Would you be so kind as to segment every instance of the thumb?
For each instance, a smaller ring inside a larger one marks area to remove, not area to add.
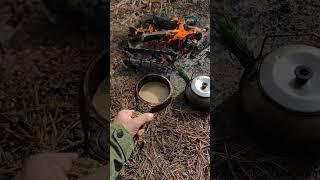
[[[144,134],[145,130],[144,129],[140,129],[137,133],[137,134],[138,137],[142,137]]]
[[[146,123],[151,121],[153,119],[154,115],[151,113],[145,113],[141,115],[140,116],[133,119],[134,121],[138,123],[139,128]]]

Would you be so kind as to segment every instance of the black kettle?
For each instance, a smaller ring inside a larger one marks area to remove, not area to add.
[[[242,110],[246,116],[246,122],[250,128],[260,139],[266,145],[277,146],[274,148],[284,148],[285,152],[319,152],[320,148],[320,49],[315,47],[302,44],[287,45],[279,48],[265,55],[262,55],[263,50],[266,39],[287,36],[299,36],[301,35],[279,35],[267,36],[264,40],[258,57],[253,59],[253,54],[248,49],[246,44],[241,41],[236,41],[232,42],[232,39],[241,39],[232,29],[223,27],[217,29],[222,41],[229,51],[235,55],[245,69],[244,73],[241,79],[239,91]],[[310,35],[320,39],[318,35],[314,34],[305,34],[301,36]]]
[[[302,146],[308,150],[320,150],[320,49],[314,47],[303,45],[289,45],[280,48],[270,53],[266,56],[258,61],[251,67],[246,69],[240,83],[240,97],[243,110],[248,116],[249,122],[255,130],[272,142],[278,142],[286,146]]]
[[[185,93],[184,93],[188,104],[195,109],[205,112],[209,112],[210,108],[210,77],[208,76],[197,76],[188,82],[185,88]]]

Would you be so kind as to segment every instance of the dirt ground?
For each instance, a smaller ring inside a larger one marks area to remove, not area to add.
[[[209,135],[210,131],[209,126],[209,118],[208,114],[195,111],[189,107],[180,105],[184,99],[180,97],[176,97],[171,104],[165,109],[157,113],[153,122],[146,127],[146,132],[143,139],[136,141],[135,149],[130,159],[121,174],[121,179],[209,179]],[[123,63],[125,56],[122,50],[126,45],[129,26],[136,13],[139,17],[144,14],[167,15],[169,17],[174,17],[188,15],[194,15],[208,19],[209,1],[190,1],[186,0],[180,1],[153,1],[156,3],[145,3],[141,1],[112,0],[111,3],[111,61],[111,100],[112,98],[111,112],[114,117],[120,109],[134,108],[134,89],[136,84],[143,74],[127,67]]]
[[[21,170],[22,161],[27,157],[35,153],[51,151],[62,152],[69,152],[74,151],[79,152],[82,157],[85,157],[83,145],[84,141],[83,131],[81,127],[79,109],[79,90],[82,76],[85,71],[87,64],[104,49],[103,35],[94,33],[88,35],[85,41],[81,32],[64,24],[55,25],[51,24],[40,9],[38,1],[32,1],[27,5],[23,3],[18,7],[18,13],[13,15],[9,5],[13,1],[2,1],[0,7],[1,18],[0,23],[0,42],[3,48],[0,59],[0,75],[1,79],[0,88],[0,136],[2,137],[0,141],[0,175],[6,175],[13,176]],[[16,25],[9,23],[14,21]]]
[[[213,176],[219,179],[275,179],[279,178],[290,179],[299,177],[302,179],[320,179],[319,166],[319,158],[313,157],[303,160],[290,157],[275,155],[258,148],[251,138],[240,128],[239,119],[236,115],[235,105],[239,83],[243,69],[237,60],[230,57],[227,51],[222,48],[220,42],[212,42],[216,44],[211,49],[211,76],[214,80],[212,88],[213,105],[215,110],[212,116],[214,127],[211,127],[212,133],[216,135],[211,140],[211,147],[215,147],[210,152]],[[214,23],[214,17],[216,13],[224,8],[225,13],[229,15],[240,30],[243,36],[247,38],[247,42],[250,48],[257,54],[259,51],[263,38],[268,34],[309,33],[311,32],[320,33],[320,2],[315,0],[284,0],[240,1],[226,0],[223,6],[219,5],[218,1],[212,1],[211,16],[212,23]],[[266,52],[270,52],[270,50],[289,43],[307,43],[318,47],[320,42],[313,39],[299,38],[284,38],[267,42]]]

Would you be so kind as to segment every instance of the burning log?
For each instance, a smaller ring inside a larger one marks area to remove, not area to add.
[[[142,41],[146,41],[150,40],[159,39],[166,36],[171,35],[175,35],[177,32],[160,31],[158,31],[156,32],[146,33],[144,33],[142,34],[141,39]]]
[[[125,52],[129,58],[124,60],[124,64],[146,73],[149,72],[163,74],[161,73],[167,74],[171,69],[176,57],[174,53],[167,52],[154,50],[142,49],[137,49],[127,48],[126,47]]]
[[[201,29],[201,28],[194,26],[190,26],[186,25],[186,29],[188,30],[193,29],[198,32],[205,32],[208,30],[205,28]]]
[[[177,28],[178,22],[178,20],[174,20],[167,18],[163,17],[159,17],[152,15],[146,15],[142,17],[141,17],[139,21],[140,21],[138,25],[138,26],[142,26],[146,27],[149,25],[147,24],[152,24],[156,27],[160,29],[173,29]]]
[[[186,24],[186,20],[183,18],[175,18],[171,19],[162,17],[152,16],[144,16],[138,20],[140,22],[136,26],[130,27],[130,33],[131,39],[135,40],[139,40],[140,37],[142,41],[147,41],[148,39],[152,40],[157,38],[158,37],[162,38],[162,37],[166,36],[171,37],[175,40],[180,40],[184,41],[186,38],[186,36],[204,32],[205,30],[206,29],[201,29],[195,26],[189,26]]]
[[[153,22],[154,26],[158,27],[160,29],[165,29],[169,30],[172,29],[176,29],[178,27],[179,21],[177,20],[171,20],[166,18],[162,18],[154,16],[153,17]]]
[[[141,49],[129,48],[125,48],[125,51],[132,53],[140,53],[151,54],[164,55],[168,55],[173,57],[177,57],[178,55],[178,54],[172,51],[165,51],[155,50],[145,49],[139,48]]]
[[[130,27],[129,41],[128,42],[129,47],[125,49],[128,59],[125,64],[133,66],[137,69],[151,68],[153,73],[153,69],[172,69],[177,59],[186,58],[190,58],[192,52],[200,51],[198,47],[202,48],[202,44],[206,48],[208,39],[203,37],[207,37],[208,32],[208,28],[200,28],[196,26],[196,19],[191,19],[194,26],[186,23],[188,19],[182,18],[167,18],[152,16],[144,16],[137,19],[139,23],[134,26]]]
[[[142,41],[146,41],[151,40],[158,39],[166,37],[169,39],[172,35],[173,37],[171,41],[176,40],[184,40],[186,39],[188,35],[194,35],[199,34],[206,31],[205,29],[201,29],[197,27],[193,26],[188,26],[183,24],[182,23],[178,29],[162,31],[159,31],[146,33],[142,33],[141,38]],[[179,37],[175,37],[178,33],[179,35]],[[184,27],[181,27],[182,26]]]

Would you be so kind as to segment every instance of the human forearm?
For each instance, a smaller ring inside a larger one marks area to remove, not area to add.
[[[130,157],[131,154],[134,147],[134,143],[132,135],[121,125],[119,124],[115,124],[111,123],[110,126],[110,178],[111,180],[116,179],[120,171],[123,167]]]

